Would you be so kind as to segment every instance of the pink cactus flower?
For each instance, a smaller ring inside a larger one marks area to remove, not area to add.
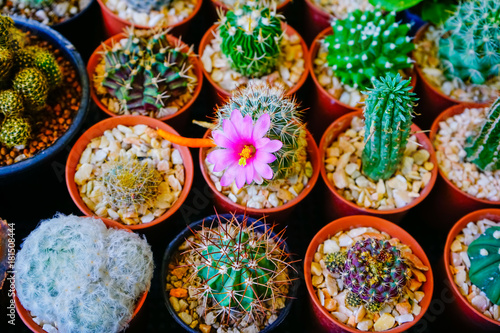
[[[221,186],[229,186],[234,180],[238,188],[243,187],[245,183],[250,184],[253,182],[259,184],[263,183],[263,179],[273,179],[273,171],[269,165],[277,159],[272,153],[280,150],[283,144],[278,140],[271,140],[265,136],[271,125],[269,114],[263,114],[254,124],[250,115],[242,116],[239,110],[234,109],[229,119],[224,119],[222,125],[222,130],[215,130],[212,135],[214,141],[218,147],[207,155],[207,161],[214,165],[214,172],[219,172],[224,171],[221,181]]]

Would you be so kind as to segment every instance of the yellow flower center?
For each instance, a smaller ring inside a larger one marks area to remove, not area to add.
[[[246,164],[247,159],[251,158],[253,155],[254,151],[254,147],[251,145],[245,145],[239,155],[240,155],[241,159],[240,157],[238,164],[241,166],[245,166]]]

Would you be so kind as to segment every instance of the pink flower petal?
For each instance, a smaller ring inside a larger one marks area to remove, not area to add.
[[[255,183],[257,184],[261,184],[263,183],[263,179],[255,170],[254,175],[254,177],[253,178]]]
[[[232,150],[236,149],[236,145],[234,141],[230,140],[226,135],[224,131],[217,130],[212,132],[212,137],[216,145],[223,148],[234,149]]]
[[[262,163],[257,162],[259,161],[254,161],[253,165],[255,169],[255,170],[262,178],[267,179],[272,179],[273,177],[273,172],[271,168],[268,164]]]
[[[239,160],[239,155],[233,151],[228,149],[216,149],[207,154],[206,158],[209,163],[214,164],[213,172],[221,172],[234,162]]]
[[[259,149],[264,146],[271,141],[269,138],[265,137],[259,139],[254,141],[254,147],[257,149]]]
[[[245,185],[246,175],[246,170],[244,169],[249,169],[248,166],[243,167],[238,165],[235,179],[236,186],[239,190],[240,189]]]
[[[270,153],[262,151],[263,150],[259,150],[255,153],[253,162],[264,163],[268,164],[273,162],[276,160],[276,156]]]
[[[247,184],[251,184],[253,182],[254,178],[255,171],[254,170],[253,163],[248,165],[245,168],[246,180]]]
[[[257,121],[256,122],[253,129],[252,136],[253,140],[257,140],[263,137],[268,131],[270,127],[270,118],[269,114],[265,113],[265,114],[261,115]]]
[[[224,173],[220,181],[221,185],[224,186],[230,186],[234,180],[238,172],[238,164],[239,163],[235,162],[228,167]]]
[[[275,152],[281,149],[283,145],[283,144],[281,141],[277,140],[272,140],[265,145],[259,148],[259,152],[260,151],[271,153]]]
[[[239,132],[241,139],[248,141],[248,143],[253,143],[252,137],[253,121],[250,115],[246,115],[243,119],[241,126],[242,127],[236,127]]]
[[[230,141],[235,142],[239,142],[240,138],[239,134],[231,120],[227,119],[223,119],[223,131],[225,135]]]

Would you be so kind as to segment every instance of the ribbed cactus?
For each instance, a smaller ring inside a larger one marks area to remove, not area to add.
[[[469,277],[472,283],[484,292],[492,303],[500,305],[500,227],[490,227],[480,236],[470,244],[467,250],[467,253],[470,259]]]
[[[156,111],[166,107],[169,100],[174,99],[188,91],[192,90],[196,79],[188,74],[190,68],[188,57],[189,53],[181,52],[181,45],[171,46],[167,39],[167,31],[158,29],[144,31],[129,29],[127,33],[127,40],[123,47],[108,47],[104,46],[105,70],[102,86],[107,90],[109,94],[117,99],[120,104],[120,114],[136,112],[143,113],[147,111]]]
[[[306,130],[302,119],[302,113],[299,109],[299,105],[295,101],[286,95],[283,89],[262,84],[250,84],[245,88],[234,91],[228,102],[217,110],[217,125],[216,129],[222,129],[222,123],[224,119],[229,119],[233,110],[237,109],[241,112],[242,116],[250,115],[254,122],[262,115],[266,113],[270,115],[271,125],[266,137],[272,140],[280,140],[283,144],[282,148],[278,151],[274,153],[276,160],[270,164],[274,174],[274,179],[281,179],[297,173],[302,169],[306,162],[307,152]]]
[[[500,169],[500,122],[500,98],[498,98],[491,106],[488,112],[487,118],[485,122],[477,136],[468,138],[465,148],[467,155],[467,160],[475,164],[480,169],[486,171],[494,171]]]
[[[31,136],[31,126],[29,122],[26,118],[15,116],[12,116],[5,118],[0,128],[0,142],[4,145],[9,148],[22,145],[26,145],[27,141]]]
[[[275,69],[280,52],[280,45],[282,38],[283,31],[281,27],[280,15],[276,14],[274,10],[257,6],[244,5],[227,12],[224,17],[220,20],[219,27],[220,35],[222,39],[221,48],[222,53],[227,57],[232,68],[239,73],[247,77],[260,77],[269,73]]]
[[[409,138],[412,121],[414,103],[417,99],[414,93],[409,92],[411,88],[409,80],[403,80],[399,74],[395,76],[388,74],[385,78],[375,79],[373,81],[374,88],[368,90],[368,98],[366,99],[364,112],[365,122],[365,136],[364,141],[365,145],[362,154],[362,170],[365,175],[376,181],[390,178],[398,168],[402,159]]]
[[[357,10],[348,14],[346,19],[332,21],[333,34],[326,37],[325,42],[328,48],[327,61],[334,71],[336,77],[340,79],[343,84],[362,90],[371,86],[371,79],[389,73],[396,74],[399,70],[411,67],[412,62],[408,55],[414,48],[411,38],[407,36],[410,26],[396,22],[394,11],[384,15],[380,10],[364,12]]]
[[[14,116],[18,116],[24,112],[23,100],[20,94],[13,90],[9,89],[7,90],[0,91],[0,113],[7,117]]]
[[[496,0],[474,0],[461,2],[456,8],[455,13],[447,19],[442,28],[442,36],[439,40],[439,56],[446,75],[449,79],[459,79],[467,83],[484,84],[490,77],[500,76],[500,2]]]
[[[150,13],[152,10],[161,11],[161,9],[166,7],[170,4],[171,0],[126,0],[126,4],[127,3],[129,7],[138,12]]]
[[[49,88],[47,79],[41,71],[33,67],[29,67],[21,70],[17,73],[12,83],[13,87],[22,97],[27,108],[36,111],[41,110],[45,105],[48,96]]]

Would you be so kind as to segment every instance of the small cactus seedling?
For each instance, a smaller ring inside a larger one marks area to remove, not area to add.
[[[467,155],[467,160],[475,164],[480,169],[486,171],[494,171],[500,169],[500,158],[499,160],[500,148],[499,146],[500,142],[500,97],[491,105],[485,122],[477,136],[468,138],[465,148]]]
[[[332,272],[333,273],[339,273],[343,270],[345,262],[346,262],[347,258],[347,253],[344,251],[338,251],[336,252],[327,254],[324,259],[325,264],[328,270]]]
[[[414,103],[417,99],[411,91],[410,80],[403,80],[399,74],[395,76],[388,74],[385,78],[373,79],[374,88],[368,90],[368,98],[366,99],[364,112],[365,122],[365,145],[362,154],[362,170],[365,175],[376,181],[380,179],[386,180],[392,176],[398,168],[401,162],[408,140],[410,133]]]
[[[29,67],[21,70],[17,73],[12,83],[13,87],[22,97],[27,108],[37,111],[41,110],[45,105],[48,96],[49,88],[47,79],[41,71],[33,67]]]
[[[439,56],[446,76],[450,79],[459,79],[465,83],[484,84],[489,78],[500,76],[500,2],[496,0],[476,0],[472,1],[462,1],[456,8],[454,14],[447,19],[442,28],[442,36],[439,40]]]
[[[247,77],[260,77],[270,73],[276,66],[280,52],[280,45],[282,38],[283,31],[281,25],[280,16],[273,11],[261,4],[256,6],[243,5],[227,12],[221,20],[219,24],[220,35],[222,39],[221,48],[222,53],[227,57],[232,68],[239,73]]]
[[[500,227],[489,227],[486,231],[470,244],[467,250],[467,253],[470,259],[469,277],[472,283],[484,292],[492,303],[500,306]]]
[[[22,95],[11,89],[6,90],[0,91],[0,113],[7,117],[14,116],[18,116],[23,113],[24,109]]]
[[[369,88],[372,77],[379,77],[387,73],[396,74],[399,70],[412,67],[412,62],[408,55],[415,47],[407,33],[411,27],[407,24],[397,23],[395,18],[396,14],[392,12],[384,15],[380,10],[362,12],[357,10],[348,15],[346,19],[332,21],[333,34],[326,37],[325,42],[328,48],[327,61],[334,71],[335,75],[346,85],[362,90]]]
[[[22,146],[26,145],[27,141],[31,136],[31,126],[27,119],[22,117],[16,116],[11,116],[5,118],[0,128],[0,142],[7,147],[10,148],[17,146]]]
[[[171,0],[126,0],[126,4],[127,3],[129,7],[138,12],[149,13],[153,10],[157,11],[161,11],[162,9],[166,7],[170,4]]]

